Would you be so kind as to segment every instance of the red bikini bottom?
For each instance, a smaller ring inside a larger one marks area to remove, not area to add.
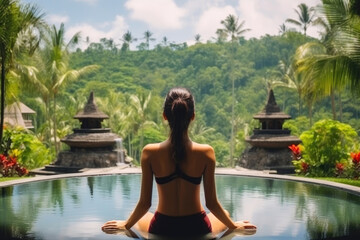
[[[181,237],[192,236],[190,237],[199,236],[203,236],[212,232],[212,229],[210,221],[205,211],[191,215],[183,216],[172,216],[164,215],[156,211],[150,223],[149,229],[149,233],[163,236],[176,237]]]

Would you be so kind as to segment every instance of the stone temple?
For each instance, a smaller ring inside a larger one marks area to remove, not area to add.
[[[253,130],[253,135],[244,140],[251,145],[244,151],[238,164],[239,166],[251,169],[262,170],[275,170],[279,173],[290,173],[294,171],[294,168],[292,164],[292,155],[288,146],[301,143],[300,139],[290,134],[290,130],[286,129],[283,129],[283,125],[284,121],[292,117],[282,112],[276,102],[273,90],[270,90],[268,96],[267,104],[263,110],[257,114],[253,116],[253,118],[259,120],[261,127]]]
[[[83,110],[73,117],[81,122],[81,127],[73,130],[74,132],[63,139],[60,140],[71,148],[66,151],[61,151],[58,155],[54,165],[65,167],[92,168],[99,168],[115,166],[125,162],[125,151],[116,147],[121,140],[119,136],[111,132],[109,128],[102,128],[101,122],[109,117],[98,109],[94,101],[94,95],[91,91],[88,101]]]

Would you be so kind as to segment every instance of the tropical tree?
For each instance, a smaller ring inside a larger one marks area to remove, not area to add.
[[[211,135],[215,134],[215,129],[210,127],[208,127],[202,122],[198,120],[192,123],[190,127],[190,137],[195,141],[201,143],[206,143],[208,139]]]
[[[153,32],[152,34],[149,30],[144,32],[144,38],[142,38],[146,41],[145,42],[146,45],[148,51],[150,47],[150,41],[155,41],[155,38],[152,38]]]
[[[131,95],[130,98],[130,102],[136,116],[134,116],[136,119],[137,124],[140,131],[140,137],[139,150],[143,149],[144,135],[144,129],[145,125],[152,124],[154,123],[150,121],[148,121],[147,116],[147,112],[148,108],[151,98],[152,95],[151,92],[146,96],[144,92],[138,95]]]
[[[233,42],[238,41],[241,36],[245,33],[251,30],[249,29],[244,29],[245,20],[240,23],[238,17],[235,16],[231,14],[224,19],[226,20],[222,20],[221,23],[224,26],[222,27],[224,28],[216,30],[220,33],[221,33],[225,34],[228,38],[230,35],[230,41]]]
[[[122,51],[126,51],[130,50],[130,44],[136,41],[137,41],[137,39],[133,37],[130,31],[128,31],[124,34],[123,35],[121,39],[120,39],[123,43],[121,49]]]
[[[200,34],[196,34],[195,37],[196,44],[197,42],[198,44],[201,40],[201,35]]]
[[[314,42],[305,44],[298,48],[297,53],[299,70],[304,72],[306,81],[317,80],[311,84],[307,84],[308,86],[312,85],[312,89],[318,89],[318,91],[313,91],[315,96],[323,97],[324,96],[331,96],[332,104],[333,117],[336,118],[334,95],[335,90],[339,92],[346,87],[350,88],[357,95],[360,88],[360,50],[358,44],[360,40],[360,16],[353,12],[356,1],[346,0],[323,0],[323,5],[319,8],[321,16],[316,22],[325,28],[320,43]]]
[[[162,40],[163,47],[164,45],[165,47],[168,46],[169,43],[167,38],[165,35]]]
[[[230,36],[231,46],[229,49],[230,51],[230,62],[229,67],[230,65],[229,73],[230,71],[229,77],[231,81],[232,87],[232,112],[231,128],[230,151],[230,160],[231,166],[234,166],[234,161],[233,157],[234,151],[234,142],[235,108],[235,79],[236,77],[234,73],[234,67],[235,55],[239,41],[240,37],[251,29],[244,29],[245,22],[243,20],[240,24],[238,18],[231,14],[226,17],[226,19],[221,21],[223,28],[217,30],[218,36]]]
[[[283,23],[284,24],[279,25],[279,35],[282,35],[290,31],[295,31],[295,30],[294,28],[290,28]]]
[[[302,115],[301,114],[302,104],[303,93],[305,86],[304,87],[303,75],[301,72],[297,71],[296,66],[296,61],[292,61],[288,66],[285,62],[285,61],[280,60],[278,66],[282,75],[282,79],[284,82],[283,87],[285,87],[296,90],[298,98],[298,116]]]
[[[298,16],[298,20],[289,18],[290,19],[286,19],[286,22],[291,23],[300,27],[301,27],[304,32],[305,37],[309,26],[313,21],[315,17],[315,9],[312,7],[309,8],[305,3],[302,3],[298,5],[298,9],[295,9],[295,11]]]
[[[67,84],[78,79],[82,76],[96,70],[99,67],[95,65],[89,65],[76,70],[69,67],[69,55],[71,50],[78,42],[80,38],[80,32],[76,33],[67,43],[65,40],[65,31],[64,24],[61,24],[58,30],[55,25],[47,29],[44,39],[45,43],[43,48],[34,59],[37,68],[36,77],[32,79],[33,88],[37,90],[46,106],[46,115],[49,122],[49,126],[51,126],[50,116],[52,116],[52,130],[51,128],[56,153],[58,152],[57,121],[57,97]]]
[[[14,0],[2,0],[0,3],[0,46],[1,68],[1,83],[0,92],[1,96],[0,105],[1,112],[0,121],[0,141],[2,141],[4,120],[5,99],[6,91],[6,76],[9,71],[13,66],[13,54],[15,46],[16,45],[18,36],[31,26],[35,26],[40,23],[43,15],[39,12],[38,8],[34,6],[29,4],[25,5],[20,5],[18,1]]]
[[[279,26],[279,34],[281,35],[287,32],[288,30],[285,24],[284,23],[280,25]]]

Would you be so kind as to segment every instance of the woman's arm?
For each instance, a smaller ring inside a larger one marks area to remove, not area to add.
[[[151,168],[149,156],[149,151],[146,146],[145,146],[142,152],[141,159],[142,178],[141,183],[141,189],[140,198],[135,208],[128,219],[125,221],[119,221],[113,220],[108,222],[104,224],[102,228],[104,231],[109,230],[117,229],[128,230],[144,216],[147,212],[151,206],[152,193],[153,181],[153,174]]]
[[[130,229],[140,218],[144,216],[151,206],[152,193],[153,181],[153,175],[150,163],[149,155],[149,151],[145,146],[144,148],[141,157],[142,178],[141,185],[141,192],[139,201],[133,212],[130,216],[126,222],[125,227],[126,229]]]
[[[225,225],[229,228],[231,229],[235,229],[237,227],[222,207],[217,198],[216,192],[215,181],[215,163],[216,165],[215,154],[213,148],[209,147],[207,151],[206,150],[206,155],[207,161],[203,179],[204,183],[204,190],[205,196],[206,206],[214,215],[217,218]]]
[[[234,229],[250,231],[256,231],[256,226],[252,224],[248,221],[239,221],[234,223],[232,220],[222,207],[217,198],[215,183],[215,163],[216,165],[215,154],[213,148],[209,147],[206,151],[206,155],[207,161],[206,168],[204,174],[204,188],[206,204],[207,207],[214,215],[217,218],[226,226],[230,229]]]

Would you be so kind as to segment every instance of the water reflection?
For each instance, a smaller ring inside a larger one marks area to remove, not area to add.
[[[234,212],[232,209],[230,212],[235,219],[250,219],[258,225],[257,238],[262,239],[266,237],[277,236],[287,237],[293,239],[329,239],[343,237],[348,237],[345,239],[360,239],[360,215],[358,214],[360,209],[360,197],[349,193],[335,189],[321,186],[288,181],[245,178],[224,177],[217,178],[217,182],[222,187],[218,187],[219,196],[225,207],[232,206],[225,204],[230,203],[237,205]],[[228,192],[233,190],[233,194]],[[225,194],[225,199],[222,199]]]
[[[112,219],[123,219],[128,216],[136,204],[139,196],[140,184],[140,175],[120,175],[115,176],[76,178],[39,182],[8,187],[0,189],[0,239],[128,239],[124,236],[105,235],[99,227],[106,221]],[[256,235],[245,237],[253,239],[324,239],[346,237],[350,239],[360,239],[360,197],[335,189],[320,186],[289,181],[227,176],[216,176],[218,198],[235,220],[249,219],[259,227]],[[156,186],[154,189],[152,210],[154,212],[157,202]]]

